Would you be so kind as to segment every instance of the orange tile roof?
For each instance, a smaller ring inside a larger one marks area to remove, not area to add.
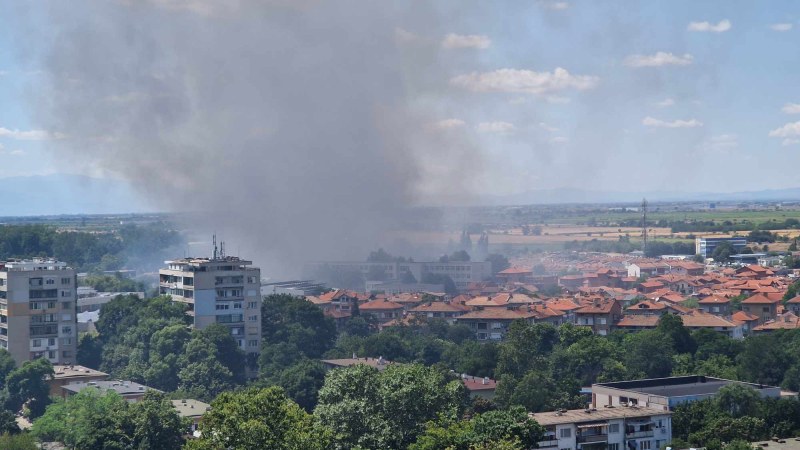
[[[610,313],[616,302],[615,300],[604,299],[598,301],[589,303],[574,311],[578,314],[606,314]]]
[[[532,270],[519,267],[511,267],[499,272],[498,271],[498,275],[503,275],[524,274],[532,274]]]
[[[731,301],[727,298],[715,295],[710,295],[712,296],[705,297],[697,303],[702,304],[727,304]]]
[[[581,306],[571,299],[567,298],[559,298],[557,299],[553,299],[546,302],[546,306],[553,309],[561,311],[572,311],[581,308]]]
[[[455,304],[448,302],[433,302],[422,304],[410,309],[409,312],[421,313],[430,312],[464,312],[469,310],[469,308],[465,306],[459,304]]]
[[[796,329],[800,328],[800,317],[791,312],[786,312],[775,319],[768,321],[763,324],[753,328],[753,331],[767,331],[781,329]]]
[[[732,315],[732,319],[735,321],[742,322],[748,322],[755,321],[759,319],[759,317],[744,311],[738,311]]]
[[[780,301],[780,299],[777,300],[771,299],[762,294],[756,294],[742,301],[742,304],[772,304],[776,303]]]
[[[402,309],[403,307],[402,305],[397,303],[385,300],[380,299],[378,300],[374,300],[363,304],[359,306],[359,309],[364,310],[389,310]]]
[[[789,304],[796,304],[800,303],[800,295],[799,295],[792,298],[785,303]]]
[[[647,301],[642,301],[633,305],[629,306],[626,310],[662,310],[666,308],[665,304],[663,303],[646,300]]]

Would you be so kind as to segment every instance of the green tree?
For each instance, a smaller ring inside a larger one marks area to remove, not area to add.
[[[666,336],[668,336],[673,345],[674,353],[694,353],[696,350],[696,344],[687,328],[683,324],[681,317],[673,314],[664,314],[659,319],[656,329],[656,331]]]
[[[28,434],[19,434],[15,435],[9,434],[0,435],[0,448],[7,450],[38,450],[39,448],[36,444],[34,437]]]
[[[87,333],[80,336],[78,343],[77,352],[76,356],[78,364],[95,369],[99,369],[102,363],[102,343],[98,336]]]
[[[0,388],[5,387],[5,381],[7,376],[15,369],[16,365],[14,360],[10,353],[5,349],[0,349]]]
[[[148,391],[141,401],[128,405],[126,421],[131,423],[124,428],[132,428],[131,440],[133,448],[142,449],[179,449],[183,442],[183,434],[189,427],[189,422],[180,418],[172,403],[164,394],[154,391]]]
[[[722,242],[717,245],[712,253],[712,257],[716,262],[727,263],[731,261],[731,256],[737,253],[734,247],[728,242]]]
[[[426,422],[440,417],[456,419],[465,408],[466,394],[463,384],[457,380],[452,380],[436,369],[415,364],[389,365],[383,372],[362,364],[329,372],[319,396],[319,402],[314,413],[321,423],[333,430],[333,449],[363,448],[406,448],[421,433]]]
[[[210,410],[204,415],[200,425],[201,438],[187,442],[185,450],[228,450],[273,449],[278,450],[327,449],[330,441],[330,431],[318,424],[315,419],[287,397],[279,387],[273,387],[264,389],[249,389],[238,392],[224,392],[212,402]]]
[[[25,405],[25,415],[30,418],[35,418],[44,413],[46,406],[50,403],[49,388],[46,379],[53,376],[54,372],[52,364],[46,359],[40,358],[24,362],[20,367],[13,370],[6,376],[5,385],[6,409],[13,411],[18,411]]]
[[[724,386],[720,389],[715,397],[716,407],[720,410],[728,414],[732,417],[737,418],[744,416],[753,416],[757,415],[760,401],[760,394],[754,389],[746,385],[736,384]]]
[[[629,377],[634,378],[642,377],[651,378],[656,378],[670,376],[672,369],[672,351],[673,345],[670,337],[663,334],[656,330],[648,330],[626,335],[623,341],[624,363],[629,370]]]
[[[289,295],[275,294],[264,298],[261,312],[262,320],[262,337],[265,345],[284,343],[292,344],[306,356],[313,359],[319,358],[328,350],[333,347],[337,334],[335,324],[331,318],[325,316],[317,306],[303,299]]]
[[[506,448],[534,448],[543,436],[544,430],[536,421],[529,417],[525,409],[518,406],[507,410],[497,411],[492,411],[477,415],[467,421],[461,420],[450,421],[445,423],[432,422],[427,425],[424,433],[420,435],[416,442],[409,447],[410,450],[438,450],[442,449],[463,450],[471,450],[479,448],[493,449],[502,448],[510,443],[515,445]]]

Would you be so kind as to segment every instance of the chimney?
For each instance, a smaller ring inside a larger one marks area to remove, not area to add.
[[[358,358],[356,353],[354,352],[353,351],[352,358],[352,359],[356,359],[357,360]]]
[[[484,377],[482,381],[482,384],[485,385],[489,384],[489,379],[488,377]]]

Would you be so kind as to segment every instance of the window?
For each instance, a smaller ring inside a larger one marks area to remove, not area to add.
[[[608,444],[608,450],[619,450],[619,444],[617,443],[613,444]]]
[[[72,352],[70,351],[62,351],[62,357],[65,358],[71,358],[72,356]]]
[[[651,441],[649,440],[644,440],[640,442],[640,450],[650,450],[651,448]]]
[[[561,429],[560,430],[560,438],[570,438],[572,434],[571,433],[571,428],[563,428]]]
[[[48,346],[55,346],[56,344],[56,338],[48,338]]]
[[[619,431],[619,423],[609,424],[608,431],[610,433],[618,433]]]
[[[48,351],[48,358],[51,359],[55,359],[57,354],[57,352],[55,351]]]
[[[256,309],[258,306],[257,302],[248,302],[247,304],[247,308],[250,309]]]
[[[41,347],[41,339],[33,339],[32,344],[33,347]]]
[[[229,304],[216,304],[215,307],[216,310],[228,310],[229,308]]]
[[[258,345],[258,341],[256,340],[248,340],[248,347],[252,347],[250,348],[257,347]]]
[[[66,326],[62,327],[62,334],[72,335],[72,330],[71,326]]]
[[[50,285],[55,284],[55,279],[46,279],[45,282],[45,284]]]
[[[239,347],[243,347],[244,341],[240,339],[237,340],[237,344]]]
[[[248,321],[256,321],[258,320],[258,316],[256,315],[250,315],[252,316],[248,316]]]
[[[606,318],[601,317],[600,319],[599,317],[599,324],[604,325],[606,324]]]
[[[242,303],[238,302],[233,304],[233,309],[242,309]]]
[[[66,337],[68,338],[61,338],[60,341],[61,345],[72,345],[72,338]]]
[[[72,315],[70,314],[62,314],[62,321],[71,321],[72,319]]]
[[[768,307],[763,307],[762,310],[764,312],[769,312],[770,310],[770,308]]]
[[[70,285],[71,283],[71,278],[70,278],[64,277],[66,278],[61,278],[61,284],[64,285]]]
[[[71,296],[71,292],[68,290],[62,290],[61,293],[61,297],[69,297]]]
[[[42,286],[42,278],[33,278],[29,279],[29,285],[32,286]]]
[[[62,309],[67,310],[71,309],[72,307],[72,303],[69,301],[65,301],[67,302],[62,302]]]

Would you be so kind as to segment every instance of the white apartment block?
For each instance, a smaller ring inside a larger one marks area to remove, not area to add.
[[[49,259],[25,260],[0,262],[0,347],[7,349],[11,354],[18,365],[25,361],[41,357],[46,358],[53,364],[74,364],[76,360],[77,338],[76,308],[77,292],[77,281],[76,272],[64,263]]]
[[[671,412],[635,406],[621,406],[596,409],[576,410],[563,410],[531,414],[534,419],[545,428],[545,435],[537,447],[558,450],[656,450],[672,440]]]
[[[185,303],[189,306],[188,314],[192,316],[195,329],[203,329],[212,324],[220,324],[229,328],[232,335],[241,349],[248,353],[259,353],[261,343],[261,312],[262,298],[260,292],[260,268],[250,266],[252,262],[229,256],[215,258],[187,258],[165,262],[168,268],[159,270],[159,288],[161,294],[170,295],[174,301]]]
[[[366,281],[374,281],[368,279],[371,272],[377,269],[383,273],[387,280],[398,280],[407,272],[412,274],[419,283],[423,282],[424,275],[428,274],[449,276],[459,290],[466,290],[470,283],[484,281],[492,276],[491,263],[483,261],[451,261],[446,263],[438,262],[316,262],[307,264],[305,270],[309,276],[316,277],[320,271],[327,269],[343,271],[354,271],[359,272],[365,277]]]

